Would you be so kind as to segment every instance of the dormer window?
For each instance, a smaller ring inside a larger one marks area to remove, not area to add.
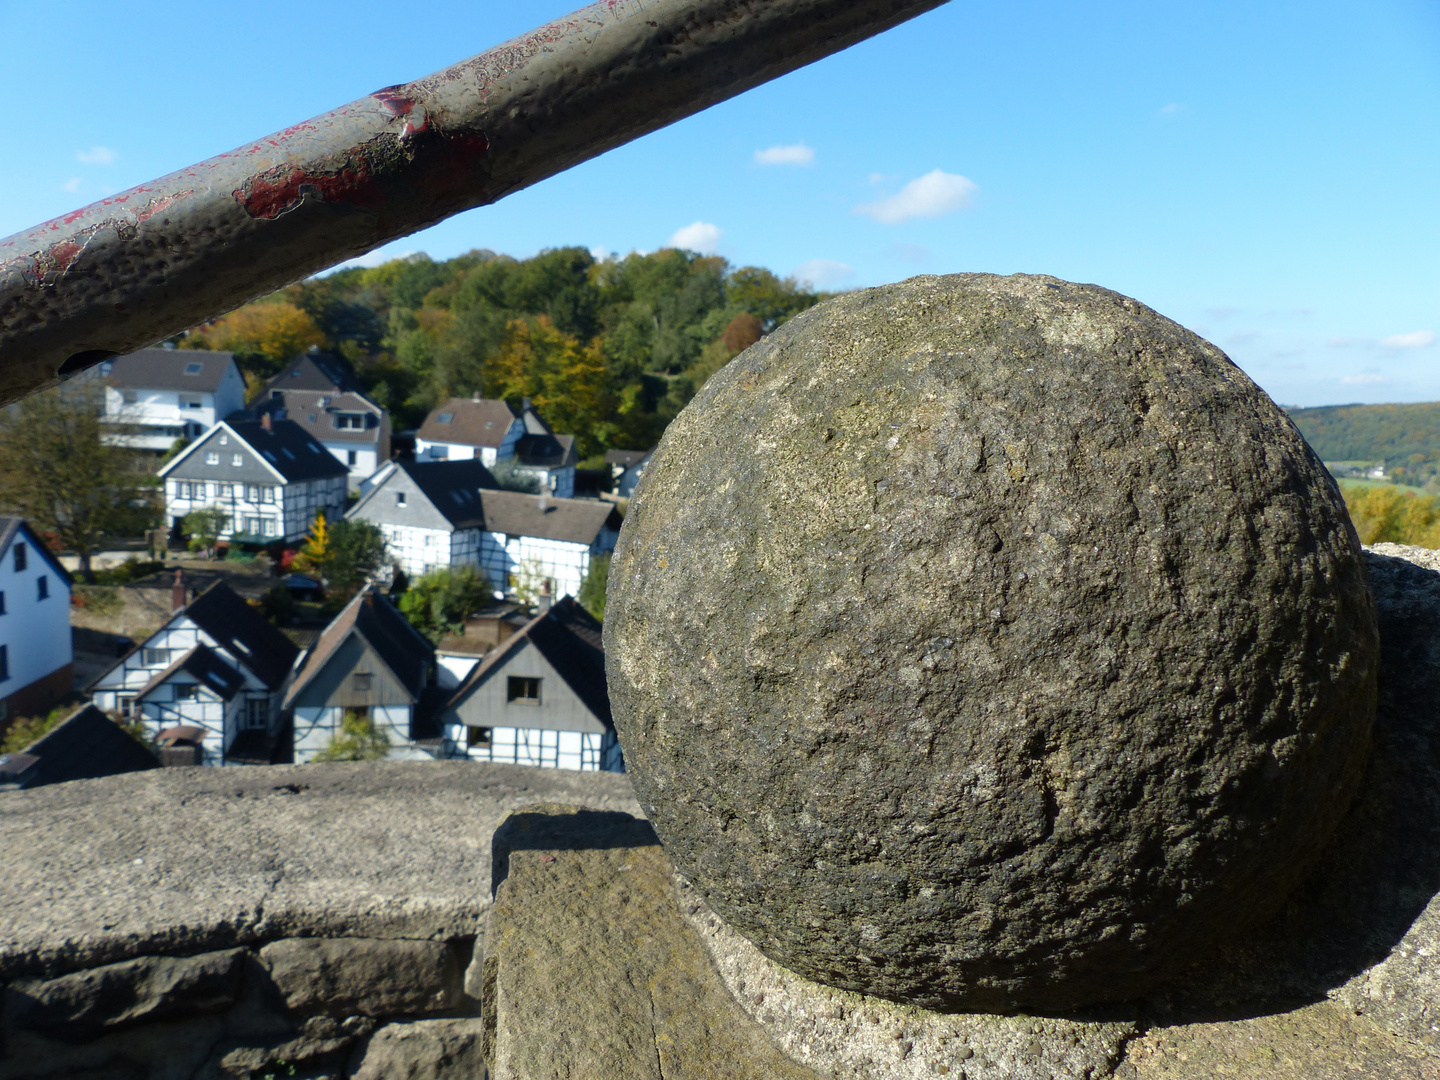
[[[338,430],[365,430],[365,416],[361,414],[340,413],[335,415],[335,425]]]
[[[193,362],[186,365],[184,369],[184,374],[190,376],[196,376],[201,374],[203,370],[203,364],[199,362]]]
[[[284,391],[276,389],[278,390],[272,390],[270,395],[272,400],[283,400],[284,396]]]
[[[318,404],[319,408],[323,409],[328,408],[331,400],[328,396],[322,396],[319,400]]]

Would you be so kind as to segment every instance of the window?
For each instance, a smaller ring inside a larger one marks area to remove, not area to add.
[[[347,465],[354,468],[358,463],[358,455],[356,451],[352,450],[347,451]]]
[[[269,487],[262,488],[263,501],[266,503],[275,503],[275,499],[276,489]]]
[[[365,430],[365,418],[363,414],[342,414],[335,415],[335,426],[341,430]]]
[[[222,434],[219,439],[219,445],[228,445],[228,434]]]
[[[193,683],[178,683],[174,685],[174,700],[178,701],[193,700],[197,699],[198,685]]]
[[[206,453],[205,462],[208,465],[219,465],[219,453],[211,451]]]
[[[138,403],[138,393],[134,390],[126,390],[122,392],[122,402],[127,405],[133,405]]]
[[[467,748],[490,746],[491,734],[490,728],[474,726],[466,726],[466,740]]]
[[[246,489],[246,497],[250,502],[260,502],[260,488],[256,485],[249,485]]]
[[[223,483],[219,484],[219,497],[228,498],[232,497],[232,485],[229,483]]]
[[[201,374],[203,370],[203,364],[199,362],[193,362],[186,365],[184,370],[184,374],[192,376]]]
[[[245,728],[256,729],[262,729],[267,726],[268,716],[268,701],[264,698],[252,698],[246,700],[243,720]]]
[[[271,400],[283,401],[284,397],[284,391],[276,389],[272,389],[270,394]]]
[[[27,545],[23,542],[14,544],[14,571],[19,572],[26,570],[27,566]]]
[[[507,682],[507,702],[534,705],[540,705],[539,689],[541,680],[537,677],[525,677],[509,676]]]
[[[179,397],[179,406],[183,409],[199,409],[203,407],[203,400],[199,395],[181,394]]]
[[[239,453],[232,454],[232,466],[238,467],[243,465],[243,455]]]
[[[321,396],[318,401],[318,407],[321,409],[325,409],[329,407],[330,399],[328,396]]]
[[[395,495],[396,505],[402,507],[406,505],[406,500],[407,492],[396,492]]]
[[[373,675],[370,673],[363,673],[357,672],[352,675],[352,687],[355,692],[368,692],[372,689]]]
[[[429,455],[432,460],[437,459],[448,459],[448,446],[433,445],[429,447]]]
[[[261,531],[261,519],[257,517],[247,517],[245,532],[251,535],[259,535]]]
[[[162,648],[144,648],[142,658],[143,666],[168,666],[170,659],[170,650]]]
[[[8,658],[8,645],[0,645],[0,682],[9,679]]]
[[[276,520],[272,518],[265,518],[263,522],[263,535],[269,537],[278,536],[278,528]]]
[[[43,601],[49,597],[48,582],[48,575],[42,575],[37,578],[37,600]]]
[[[453,413],[440,413],[436,418],[437,423],[442,424],[450,424],[453,420]]]
[[[0,590],[0,615],[6,614],[4,592]]]
[[[117,698],[117,709],[122,718],[130,719],[134,717],[136,713],[135,704],[135,697],[132,695],[119,695]]]

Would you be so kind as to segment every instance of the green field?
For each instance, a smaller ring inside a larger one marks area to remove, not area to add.
[[[1384,405],[1349,405],[1287,410],[1292,420],[1321,459],[1331,463],[1383,463],[1392,480],[1412,486],[1434,486],[1440,478],[1440,402]]]

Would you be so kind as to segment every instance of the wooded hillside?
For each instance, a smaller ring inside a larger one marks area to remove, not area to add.
[[[1351,405],[1289,410],[1289,415],[1316,453],[1326,462],[1356,461],[1385,462],[1387,474],[1396,480],[1417,486],[1435,482],[1440,469],[1440,403]]]
[[[416,426],[437,402],[477,392],[518,405],[527,396],[557,431],[577,436],[582,457],[591,458],[609,448],[648,448],[711,373],[774,327],[823,297],[759,267],[731,268],[725,260],[672,249],[598,261],[583,247],[548,250],[524,261],[482,250],[438,263],[421,254],[368,269],[348,269],[290,287],[190,332],[177,342],[181,347],[227,349],[236,352],[253,394],[284,363],[313,344],[335,350],[351,361],[366,392],[391,411],[396,429]]]

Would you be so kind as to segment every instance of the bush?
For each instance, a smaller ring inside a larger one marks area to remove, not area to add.
[[[1386,542],[1413,545],[1429,548],[1440,548],[1440,500],[1413,489],[1407,489],[1392,485],[1371,485],[1341,482],[1341,486],[1352,520],[1362,543],[1367,545]]]
[[[93,585],[114,586],[123,585],[148,576],[165,567],[163,562],[148,560],[142,561],[132,557],[116,567],[95,571]]]
[[[465,618],[491,601],[493,593],[492,586],[485,574],[472,566],[462,565],[440,568],[415,580],[398,598],[398,606],[412,626],[434,643],[449,635],[463,633]]]
[[[113,587],[76,585],[73,589],[71,599],[72,607],[98,615],[111,615],[119,612],[123,606],[123,601]]]
[[[605,613],[607,584],[611,558],[609,554],[592,557],[585,577],[582,582],[577,599],[581,606],[598,620],[603,622]]]
[[[375,728],[373,720],[370,716],[356,711],[347,710],[342,717],[341,730],[333,738],[330,744],[313,759],[318,762],[369,760],[378,760],[386,757],[390,747],[389,736]]]

